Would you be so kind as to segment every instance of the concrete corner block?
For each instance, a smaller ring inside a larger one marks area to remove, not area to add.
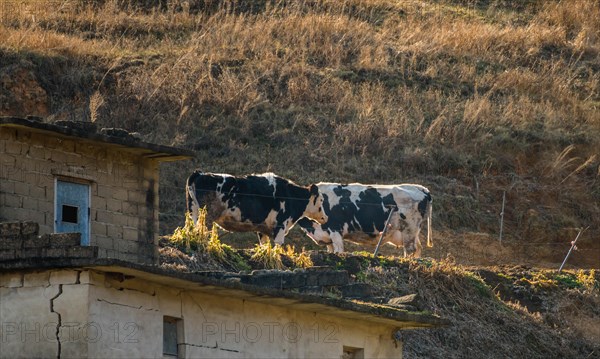
[[[66,255],[71,258],[97,258],[98,256],[98,247],[90,246],[76,246],[67,249]]]
[[[67,252],[67,248],[63,247],[54,248],[50,247],[52,248],[46,248],[42,249],[42,254],[41,252],[42,257],[47,258],[63,258],[65,257]]]
[[[0,287],[13,288],[18,288],[23,286],[24,276],[22,273],[8,273],[0,275]]]
[[[154,263],[158,259],[159,255],[158,247],[153,244],[145,243],[140,243],[139,246],[137,253],[138,253],[138,261],[144,263]]]
[[[136,253],[122,252],[117,252],[114,258],[124,261],[134,263],[138,263],[138,256]]]
[[[32,237],[28,238],[23,241],[23,248],[44,248],[48,246],[49,242],[49,235],[41,235],[43,236]]]
[[[306,286],[299,288],[299,292],[305,294],[318,295],[322,295],[324,291],[322,286]]]
[[[36,222],[31,221],[21,222],[21,234],[26,236],[33,235],[37,235],[39,232],[39,224]]]
[[[252,272],[252,274],[241,278],[241,282],[261,287],[285,289],[290,288],[297,288],[305,286],[306,280],[304,273],[299,273],[288,271],[264,270],[265,271],[258,270]]]
[[[23,240],[21,238],[17,237],[0,237],[0,249],[6,250],[11,249],[18,249],[22,248],[23,244]]]
[[[0,237],[19,236],[21,232],[21,223],[19,222],[2,222],[4,223],[0,223]]]
[[[17,250],[15,252],[15,257],[18,259],[22,259],[41,258],[42,256],[42,248],[23,248],[25,249]]]
[[[50,285],[65,284],[76,284],[78,280],[79,276],[79,272],[72,270],[60,270],[58,271],[54,271],[50,273],[49,281]]]
[[[13,249],[4,249],[0,250],[0,261],[3,261],[12,260],[16,258],[15,250]]]
[[[348,284],[349,280],[349,276],[346,270],[340,271],[322,272],[318,272],[318,285],[323,286],[340,286]]]
[[[369,297],[372,295],[373,289],[371,285],[364,283],[354,283],[341,286],[339,288],[343,297],[354,298],[360,298]]]
[[[49,242],[49,246],[54,248],[61,247],[66,247],[79,246],[81,243],[81,233],[54,233],[50,235]]]
[[[50,272],[46,271],[37,273],[28,273],[24,274],[23,287],[34,287],[41,286],[45,287],[49,285],[49,282]]]

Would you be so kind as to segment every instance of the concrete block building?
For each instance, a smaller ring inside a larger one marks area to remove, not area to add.
[[[157,261],[156,249],[158,238],[158,184],[160,162],[190,159],[194,153],[186,150],[144,142],[122,129],[103,129],[98,132],[94,123],[65,121],[54,123],[45,123],[37,119],[2,117],[0,121],[0,221],[31,221],[38,224],[40,234],[59,232],[81,232],[81,244],[98,247],[98,256],[144,263]]]

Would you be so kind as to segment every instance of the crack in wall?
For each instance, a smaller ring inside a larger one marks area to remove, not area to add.
[[[114,283],[108,282],[108,283],[110,287],[119,291],[133,291],[138,292],[143,294],[147,294],[153,297],[157,295],[156,288],[151,291],[146,291],[134,288],[132,288],[124,286],[114,285]]]
[[[238,350],[222,348],[219,347],[217,342],[215,342],[215,346],[201,345],[197,344],[185,343],[181,343],[182,345],[194,347],[211,349],[215,349],[223,351],[239,353],[241,352]]]
[[[187,295],[192,301],[200,310],[202,316],[205,322],[207,320],[203,309],[202,307],[196,300],[192,295],[184,291],[181,292],[182,311],[181,313],[183,317],[183,294],[187,294]]]
[[[98,298],[97,301],[101,302],[105,302],[109,304],[121,306],[127,307],[135,309],[139,309],[138,310],[142,308],[142,306],[134,306],[118,303],[107,301],[108,300]]]
[[[58,318],[55,334],[57,343],[57,359],[61,359],[61,351],[60,332],[60,328],[62,324],[62,318],[60,313],[54,310],[54,301],[63,293],[62,284],[58,284],[58,293],[54,297],[50,299],[50,311],[57,314]]]

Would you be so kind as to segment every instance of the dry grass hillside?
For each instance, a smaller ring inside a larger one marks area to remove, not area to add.
[[[40,115],[48,121],[59,119],[91,120],[105,127],[121,127],[141,133],[145,140],[198,150],[197,160],[164,167],[160,200],[164,234],[183,222],[183,181],[194,168],[236,174],[272,171],[303,184],[322,181],[377,183],[418,182],[430,188],[434,196],[434,232],[436,247],[425,250],[424,255],[441,259],[449,255],[460,264],[524,263],[553,266],[562,259],[579,228],[588,226],[570,263],[576,267],[599,267],[600,249],[600,4],[595,0],[329,0],[280,1],[163,0],[25,1],[0,0],[0,115]],[[503,191],[506,195],[503,245],[497,242]],[[289,242],[310,247],[310,243],[295,231]],[[233,236],[230,241],[244,247],[244,241]]]
[[[181,270],[248,270],[257,267],[293,268],[316,264],[349,270],[353,281],[370,283],[382,299],[417,293],[420,308],[451,320],[449,328],[404,333],[405,358],[600,358],[598,273],[578,268],[600,268],[600,3],[596,0],[148,0],[0,0],[0,115],[39,115],[50,121],[63,119],[93,121],[104,127],[120,127],[139,132],[145,140],[197,150],[196,160],[163,166],[160,191],[162,232],[168,234],[184,222],[183,182],[193,169],[236,174],[272,171],[303,184],[322,181],[377,183],[418,182],[430,188],[434,197],[434,248],[424,248],[425,259],[408,260],[357,253],[338,255],[298,250],[317,248],[295,229],[286,241],[294,247],[262,250],[253,235],[204,233],[208,239],[190,245],[189,226],[177,230],[168,245],[161,241],[162,264]],[[586,227],[564,273],[531,267],[557,268],[580,228]],[[502,194],[506,194],[503,241],[498,241]],[[373,250],[348,244],[347,250]],[[383,254],[399,254],[386,247]]]

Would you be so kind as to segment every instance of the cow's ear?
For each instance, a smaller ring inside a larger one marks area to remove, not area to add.
[[[318,186],[316,184],[312,184],[310,187],[310,195],[313,196],[318,196],[319,192]]]

